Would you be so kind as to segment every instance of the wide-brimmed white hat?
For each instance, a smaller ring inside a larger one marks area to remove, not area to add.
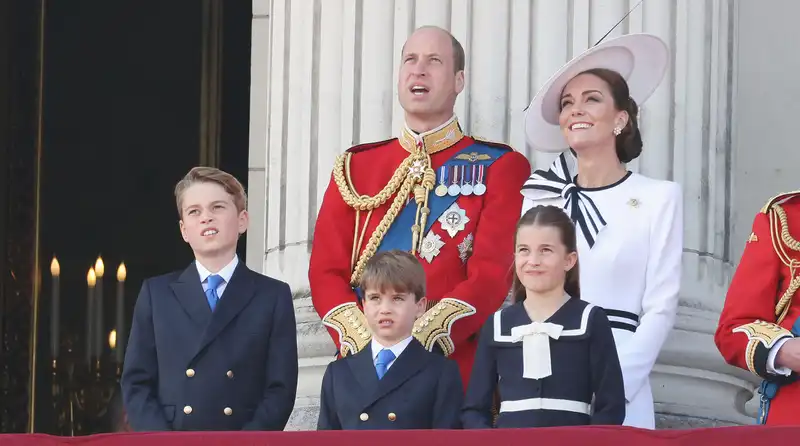
[[[606,41],[589,49],[566,64],[547,81],[533,99],[525,114],[525,128],[526,140],[534,149],[544,152],[561,152],[569,148],[559,125],[560,105],[560,97],[565,86],[574,77],[584,71],[595,68],[603,68],[616,71],[626,80],[631,96],[639,106],[651,95],[661,82],[668,66],[669,52],[667,45],[656,35],[639,33],[625,35]]]

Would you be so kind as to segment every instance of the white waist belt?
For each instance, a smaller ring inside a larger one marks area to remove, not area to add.
[[[532,398],[523,400],[505,401],[501,402],[500,408],[500,412],[515,412],[531,410],[553,410],[573,412],[587,414],[591,414],[590,405],[586,403],[578,401],[559,399],[537,398]]]

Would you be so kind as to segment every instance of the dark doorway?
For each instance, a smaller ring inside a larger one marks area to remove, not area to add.
[[[29,428],[27,408],[31,405],[27,389],[30,385],[32,298],[35,281],[35,204],[37,143],[39,30],[40,17],[38,1],[26,1],[0,2],[0,245],[2,249],[0,256],[0,432],[26,432]]]
[[[246,186],[248,154],[251,1],[208,0],[132,0],[119,3],[102,0],[44,1],[44,60],[42,82],[40,197],[38,204],[39,225],[38,262],[41,285],[39,293],[36,368],[35,431],[64,435],[108,432],[118,425],[119,399],[112,393],[116,386],[114,355],[107,342],[103,342],[101,378],[89,377],[85,356],[87,273],[100,255],[105,265],[103,335],[115,328],[116,270],[121,261],[126,264],[125,317],[127,328],[141,282],[144,278],[183,268],[192,260],[191,251],[179,236],[173,186],[190,168],[199,164],[215,165],[233,174]],[[51,259],[56,256],[60,266],[59,356],[58,391],[54,397],[51,352]],[[68,385],[100,388],[93,402],[81,401],[84,411],[77,420],[66,415]],[[216,122],[216,140],[209,143],[208,122]],[[245,240],[241,241],[239,255],[244,258]],[[32,163],[36,146],[29,146]],[[22,205],[36,208],[35,200]],[[4,332],[3,336],[30,336]],[[27,0],[15,3],[40,3]]]

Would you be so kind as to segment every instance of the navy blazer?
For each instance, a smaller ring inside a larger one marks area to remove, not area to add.
[[[121,380],[122,391],[129,424],[136,431],[181,430],[283,430],[294,407],[298,376],[298,363],[295,319],[290,289],[287,284],[252,271],[241,261],[236,268],[214,312],[210,310],[194,262],[185,270],[144,280],[137,300]]]
[[[452,360],[426,350],[416,339],[412,340],[403,352],[399,355],[381,380],[378,379],[373,360],[371,345],[355,354],[335,361],[329,364],[323,376],[318,425],[318,430],[434,429],[460,429],[460,412],[463,400],[463,387],[457,364]]]

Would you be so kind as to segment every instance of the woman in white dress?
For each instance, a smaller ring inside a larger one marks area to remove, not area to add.
[[[523,187],[523,214],[532,206],[546,204],[561,206],[575,223],[578,235],[582,299],[605,309],[611,323],[623,373],[626,401],[625,425],[651,429],[655,427],[654,407],[649,375],[675,321],[681,277],[681,261],[683,246],[683,209],[681,189],[677,183],[649,178],[627,170],[626,164],[639,156],[642,150],[642,141],[637,122],[638,107],[658,86],[667,67],[668,49],[659,38],[646,34],[634,34],[613,39],[591,48],[565,65],[541,89],[525,113],[526,139],[537,151],[561,153],[549,170],[536,170]]]

